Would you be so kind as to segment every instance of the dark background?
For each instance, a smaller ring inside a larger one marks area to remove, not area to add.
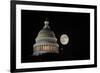
[[[21,27],[21,42],[22,40],[21,45],[22,45],[21,50],[22,51],[21,56],[21,60],[23,63],[26,62],[38,62],[49,61],[53,61],[70,60],[81,60],[90,59],[90,14],[88,13],[80,13],[64,12],[58,12],[42,11],[38,11],[26,10],[22,10],[21,13],[21,22],[22,20]],[[53,30],[56,36],[58,41],[57,41],[60,47],[59,48],[60,53],[58,54],[46,54],[39,56],[33,56],[33,44],[35,43],[35,39],[39,31],[43,28],[44,24],[44,22],[47,17],[49,22],[49,27],[50,25],[52,32]],[[60,42],[60,36],[63,34],[67,34],[69,37],[69,43],[66,45],[62,45]]]

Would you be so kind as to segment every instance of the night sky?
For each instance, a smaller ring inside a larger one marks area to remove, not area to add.
[[[22,45],[21,50],[22,52],[21,57],[21,61],[24,62],[35,62],[52,61],[60,61],[67,60],[65,61],[70,60],[83,60],[90,59],[90,14],[88,13],[80,13],[64,12],[58,12],[42,11],[25,10],[22,10],[21,13],[21,22],[22,20],[21,27],[21,42],[22,40],[21,45]],[[39,31],[43,28],[44,24],[44,22],[47,17],[49,22],[50,22],[49,25],[51,28],[51,29],[55,34],[57,38],[57,43],[58,43],[60,47],[59,48],[60,53],[58,54],[50,54],[50,53],[39,56],[33,56],[33,44],[35,44],[35,39]],[[69,37],[69,43],[66,45],[62,45],[60,42],[60,36],[63,34],[67,34]],[[61,49],[62,48],[64,49]]]

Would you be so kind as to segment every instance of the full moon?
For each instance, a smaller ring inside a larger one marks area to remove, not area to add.
[[[62,36],[61,34],[60,41],[62,45],[67,45],[69,41],[69,39],[68,35],[64,34]]]

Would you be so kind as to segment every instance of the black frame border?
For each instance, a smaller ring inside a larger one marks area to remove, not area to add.
[[[68,4],[54,3],[40,2],[26,1],[19,1],[13,0],[15,1],[11,1],[10,4],[10,16],[11,14],[10,19],[10,25],[11,23],[10,28],[10,49],[11,47],[10,53],[11,51],[10,56],[10,71],[11,73],[16,72],[22,72],[37,71],[52,70],[57,70],[61,69],[59,70],[64,69],[73,69],[86,68],[97,67],[97,6],[91,5],[86,5],[72,4]],[[36,5],[51,6],[64,7],[68,7],[81,8],[85,8],[94,9],[94,33],[95,31],[94,35],[95,33],[94,38],[94,42],[95,40],[94,45],[94,50],[95,48],[94,52],[94,56],[95,54],[94,58],[95,62],[94,60],[94,64],[88,65],[84,65],[70,66],[66,66],[52,67],[39,68],[35,68],[21,69],[16,69],[16,6],[17,4],[28,5]]]

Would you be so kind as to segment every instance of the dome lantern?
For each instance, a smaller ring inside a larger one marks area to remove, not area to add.
[[[49,21],[45,20],[47,21],[44,21],[45,26],[42,28],[50,28],[49,25]]]

